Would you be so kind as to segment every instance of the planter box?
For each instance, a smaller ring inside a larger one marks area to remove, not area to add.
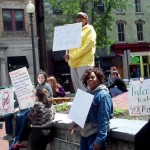
[[[60,97],[56,98],[53,98],[52,102],[54,103],[52,104],[60,104],[64,102],[68,102],[72,101],[72,97]]]

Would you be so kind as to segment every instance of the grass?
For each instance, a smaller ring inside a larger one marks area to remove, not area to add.
[[[149,120],[150,118],[150,116],[146,115],[147,116],[131,116],[129,115],[129,111],[125,109],[121,109],[117,108],[115,109],[114,110],[114,118],[120,118],[132,120]],[[57,113],[61,113],[68,114],[71,106],[69,106],[68,107],[67,102],[64,102],[59,105],[55,105],[55,109]]]
[[[142,116],[131,116],[129,115],[129,111],[125,109],[120,109],[118,108],[114,110],[114,118],[122,118],[132,120],[149,120],[150,116],[146,115]]]

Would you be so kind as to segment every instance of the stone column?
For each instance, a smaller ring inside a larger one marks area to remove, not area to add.
[[[0,60],[1,64],[0,63],[1,67],[1,86],[6,86],[6,62],[5,58],[1,58]]]

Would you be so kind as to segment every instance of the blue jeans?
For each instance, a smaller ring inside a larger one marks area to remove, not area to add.
[[[123,92],[116,87],[112,87],[114,88],[110,88],[110,92],[112,97],[114,97],[123,93]]]
[[[30,132],[30,128],[28,126],[28,113],[30,112],[30,108],[29,108],[22,110],[16,114],[16,123],[15,132],[15,136],[16,136],[12,144],[15,144],[17,141],[22,141],[28,139]],[[9,149],[10,150],[12,150],[12,145],[11,145]]]
[[[7,113],[9,114],[5,114],[4,119],[5,117],[5,126],[6,134],[10,135],[13,134],[13,124],[12,120],[14,116],[14,114],[12,113]]]
[[[93,150],[93,147],[92,149],[95,140],[97,136],[97,134],[94,134],[88,137],[85,137],[81,136],[80,145],[80,150]],[[106,146],[108,145],[108,137],[106,140],[101,146],[100,150],[106,150]]]

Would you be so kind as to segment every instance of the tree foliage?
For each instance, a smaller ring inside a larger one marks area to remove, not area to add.
[[[96,31],[97,35],[97,47],[100,48],[104,48],[104,47],[108,49],[112,43],[113,42],[111,38],[112,37],[107,36],[107,30],[112,30],[112,24],[114,20],[114,18],[112,14],[112,10],[120,8],[121,9],[126,10],[129,5],[129,0],[49,0],[50,5],[54,8],[61,10],[62,10],[63,14],[65,17],[67,23],[73,23],[75,17],[78,12],[82,11],[87,13],[90,19],[90,25],[91,23],[94,27]]]

